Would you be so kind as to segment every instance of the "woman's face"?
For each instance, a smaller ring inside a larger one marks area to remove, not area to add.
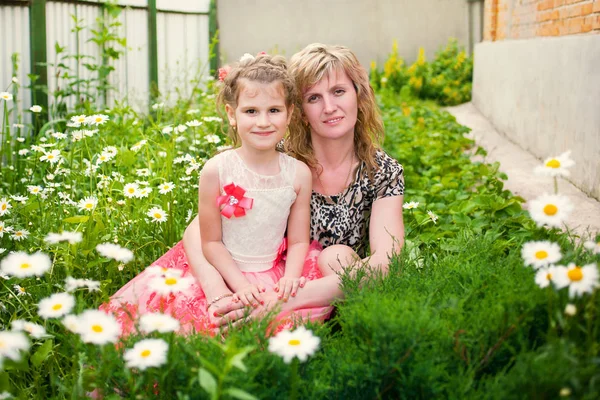
[[[344,70],[336,70],[327,75],[303,93],[302,106],[304,113],[311,128],[311,134],[326,139],[337,139],[349,136],[354,138],[354,130],[357,120],[358,107],[357,94],[352,81]]]

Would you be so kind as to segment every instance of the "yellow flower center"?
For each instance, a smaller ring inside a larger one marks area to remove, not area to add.
[[[568,276],[571,281],[579,281],[583,279],[583,275],[581,267],[576,267],[568,271]]]
[[[552,278],[552,274],[551,273],[547,273],[546,278],[549,282]]]
[[[135,189],[133,188],[129,188],[128,191],[130,193],[134,193],[135,191]]]
[[[94,332],[99,333],[103,332],[103,327],[100,325],[93,325],[91,328]]]
[[[15,232],[15,236],[19,237],[23,235],[24,234],[20,231],[16,231],[18,232]]]
[[[56,304],[51,308],[55,311],[59,311],[58,310],[62,309],[62,304]]]
[[[546,215],[553,216],[558,212],[558,208],[555,205],[551,204],[547,204],[544,208],[543,210]]]
[[[535,257],[539,260],[540,260],[544,259],[548,257],[548,253],[546,251],[542,250],[535,252]]]
[[[0,349],[2,349],[6,347],[6,343],[5,341],[1,341],[0,339]]]
[[[47,156],[48,159],[53,159],[54,157],[54,155],[50,154],[48,155]]]
[[[19,287],[18,290],[19,292],[24,293],[27,291],[22,287]]]
[[[552,159],[546,163],[546,166],[550,168],[557,169],[555,168],[560,168],[561,164],[557,159]]]
[[[175,278],[170,277],[170,278],[165,279],[165,284],[171,286],[169,285],[173,285],[177,283],[177,279]]]
[[[296,339],[291,339],[293,340],[289,340],[288,344],[292,346],[297,346],[301,344],[300,340]]]
[[[22,263],[20,266],[21,269],[27,269],[31,267],[31,264],[24,262],[26,263]]]
[[[2,205],[2,209],[3,211],[7,209],[7,206],[4,202]]]
[[[97,122],[102,122],[102,118],[100,117],[98,117],[94,120]]]
[[[89,209],[93,208],[93,204],[89,203],[88,202],[85,206],[85,208]]]
[[[145,358],[151,355],[151,351],[147,349],[143,351],[142,351],[140,355]]]
[[[154,218],[159,219],[163,216],[159,213],[155,213],[153,214]]]

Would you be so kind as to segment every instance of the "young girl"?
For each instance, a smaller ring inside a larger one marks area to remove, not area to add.
[[[203,255],[222,275],[231,292],[208,301],[201,288],[192,278],[181,242],[116,293],[103,309],[115,312],[126,334],[131,332],[139,315],[150,312],[163,312],[179,319],[183,332],[206,331],[212,328],[208,314],[211,305],[226,296],[251,308],[263,304],[262,293],[275,290],[282,299],[295,296],[307,278],[314,279],[320,276],[317,268],[314,264],[303,271],[304,260],[309,246],[311,172],[305,164],[275,149],[284,136],[294,111],[294,84],[283,57],[261,54],[256,57],[246,55],[228,71],[217,99],[217,106],[225,109],[229,122],[229,133],[234,143],[240,146],[217,155],[207,162],[202,170],[199,187],[199,215]],[[299,318],[325,319],[330,311],[330,306],[293,311]],[[287,251],[286,260],[282,256],[286,246]]]

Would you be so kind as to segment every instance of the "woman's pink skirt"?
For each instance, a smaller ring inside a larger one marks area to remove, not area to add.
[[[207,299],[201,287],[196,280],[183,291],[166,295],[162,295],[150,289],[150,281],[156,277],[156,269],[145,269],[121,288],[111,297],[109,302],[102,305],[100,309],[114,314],[121,325],[125,336],[136,331],[136,324],[139,316],[145,313],[153,313],[158,312],[168,314],[180,321],[181,326],[180,333],[185,334],[196,333],[206,333],[210,334],[213,330],[207,309]],[[328,319],[332,310],[331,306],[295,310],[291,312],[283,312],[276,316],[277,331],[302,321],[322,321]],[[182,278],[192,277],[182,241],[181,241],[151,265],[162,268],[179,270]],[[267,290],[272,290],[283,275],[285,262],[282,260],[269,270],[260,272],[242,272],[251,283],[263,285]],[[322,249],[318,242],[312,241],[306,257],[302,275],[309,280],[320,279],[322,275],[318,267],[317,259]]]

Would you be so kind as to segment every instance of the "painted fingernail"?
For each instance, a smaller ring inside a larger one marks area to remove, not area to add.
[[[217,326],[216,325],[211,323],[209,326],[209,329],[215,329]]]
[[[263,287],[262,292],[266,292],[266,289],[264,288]]]
[[[294,293],[291,294],[293,298],[294,297],[296,296],[296,295],[295,291]]]
[[[262,304],[260,305],[264,305],[265,304],[264,301],[259,302]]]
[[[282,299],[282,296],[278,296],[278,299]]]
[[[214,312],[213,315],[215,317],[219,317],[219,314],[216,312]]]
[[[276,292],[280,291],[279,290],[279,288],[275,287],[274,290]]]

